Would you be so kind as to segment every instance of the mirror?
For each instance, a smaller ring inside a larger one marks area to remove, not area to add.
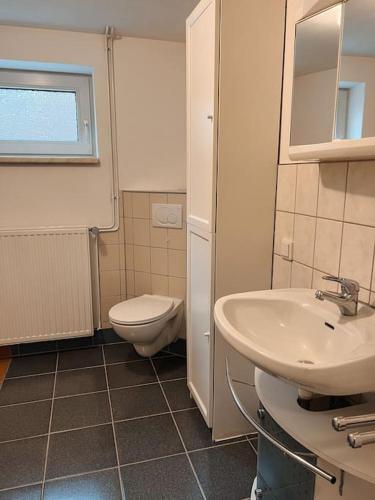
[[[367,137],[375,137],[375,17],[374,0],[348,0],[344,7],[344,23],[337,100],[335,139],[339,140],[348,139],[359,139]]]
[[[332,142],[335,119],[337,78],[341,31],[342,9],[341,3],[300,22],[296,26],[295,54],[290,146]]]

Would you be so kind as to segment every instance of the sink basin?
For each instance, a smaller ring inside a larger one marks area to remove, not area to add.
[[[214,314],[216,326],[230,345],[254,364],[268,373],[288,381],[309,392],[328,395],[349,395],[375,391],[375,309],[360,303],[357,316],[349,317],[341,315],[337,306],[327,301],[320,301],[315,298],[315,291],[310,289],[283,289],[241,293],[220,298],[215,305]]]

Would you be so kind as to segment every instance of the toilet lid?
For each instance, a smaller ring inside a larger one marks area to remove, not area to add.
[[[132,325],[149,323],[160,319],[170,312],[174,305],[173,298],[153,295],[144,295],[120,303],[112,307],[109,312],[109,319],[116,323],[121,324]]]

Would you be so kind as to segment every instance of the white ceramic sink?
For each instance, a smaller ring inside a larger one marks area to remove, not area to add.
[[[286,289],[243,293],[226,296],[216,302],[214,313],[216,325],[228,343],[257,366],[267,372],[291,382],[303,389],[316,393],[331,395],[346,395],[375,391],[375,309],[365,305],[359,304],[357,316],[350,317],[341,315],[337,306],[327,301],[320,301],[315,298],[315,290],[305,289]]]

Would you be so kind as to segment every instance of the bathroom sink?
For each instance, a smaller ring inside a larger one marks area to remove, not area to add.
[[[375,309],[360,303],[357,315],[350,317],[341,315],[337,306],[327,301],[322,302],[316,299],[314,290],[306,289],[283,289],[241,293],[220,298],[216,303],[214,313],[216,326],[230,345],[257,366],[270,374],[288,381],[309,392],[330,395],[347,395],[375,391]]]

